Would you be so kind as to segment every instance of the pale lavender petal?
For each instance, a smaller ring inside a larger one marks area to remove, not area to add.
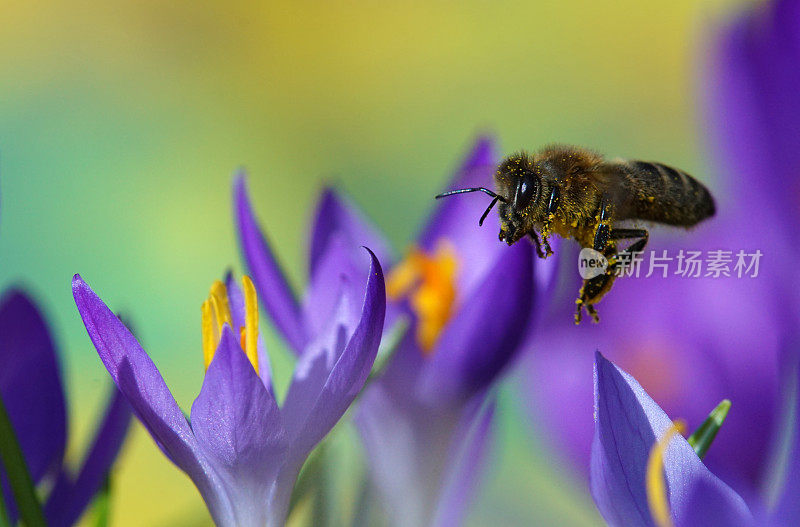
[[[435,210],[418,238],[420,246],[427,252],[434,252],[442,241],[455,247],[460,265],[457,278],[458,284],[458,291],[465,295],[469,295],[506,246],[498,240],[499,222],[496,210],[491,213],[481,228],[477,223],[491,199],[482,193],[451,196],[437,200]],[[494,188],[493,176],[498,161],[493,140],[483,136],[476,141],[466,159],[451,181],[443,190],[480,186]]]
[[[448,462],[449,472],[445,479],[444,490],[440,499],[436,518],[433,524],[439,527],[462,526],[479,487],[481,477],[484,475],[494,437],[492,426],[496,405],[495,401],[491,401],[469,424],[464,432],[458,433],[456,440],[458,447],[452,459]]]
[[[338,305],[328,319],[326,327],[321,330],[316,338],[306,346],[296,364],[293,378],[282,406],[282,412],[284,416],[284,425],[290,438],[296,437],[306,422],[334,365],[344,351],[350,334],[355,328],[347,324],[351,322],[349,314],[352,310],[350,305],[355,299],[349,297],[340,290]]]
[[[393,254],[390,246],[383,236],[351,201],[345,197],[338,194],[334,188],[328,187],[323,190],[315,211],[311,231],[311,238],[309,254],[309,276],[314,278],[319,262],[328,249],[328,245],[334,235],[344,238],[346,246],[354,250],[361,246],[369,246],[383,266],[389,266],[393,261]]]
[[[130,332],[82,279],[79,275],[75,275],[72,282],[73,296],[88,333],[101,359],[114,381],[128,400],[136,415],[173,462],[191,477],[203,497],[215,521],[222,525],[234,525],[232,507],[222,488],[220,480],[201,452],[190,426],[155,365]]]
[[[370,372],[377,353],[383,328],[385,311],[385,289],[382,269],[374,254],[368,250],[371,260],[371,266],[365,292],[361,318],[350,339],[336,362],[333,366],[305,422],[296,434],[292,448],[293,456],[299,458],[304,457],[325,436],[341,417],[360,391]]]
[[[459,445],[453,440],[462,423],[476,415],[472,408],[432,408],[417,404],[412,398],[388,392],[382,382],[376,382],[365,391],[360,399],[356,417],[356,421],[368,457],[371,481],[377,487],[385,509],[393,525],[400,527],[416,527],[420,525],[430,525],[436,512],[451,454]]]
[[[653,526],[646,495],[646,466],[652,447],[671,425],[670,419],[631,376],[616,367],[597,352],[595,368],[595,434],[592,446],[591,471],[591,490],[598,508],[605,519],[611,526]],[[670,509],[674,518],[683,518],[691,497],[690,490],[700,480],[713,487],[717,496],[714,503],[721,503],[739,518],[750,518],[750,513],[741,497],[733,491],[706,468],[683,437],[677,436],[671,440],[664,457],[664,471]]]
[[[324,253],[320,256],[316,266],[316,270],[312,276],[303,303],[303,316],[305,331],[310,340],[318,337],[329,325],[329,321],[335,316],[341,294],[350,299],[348,316],[341,321],[352,331],[361,316],[361,302],[363,295],[363,285],[369,272],[368,265],[363,262],[363,249],[351,246],[349,242],[338,233],[331,233]],[[354,254],[354,249],[359,252]]]
[[[74,524],[101,488],[109,472],[121,449],[129,428],[132,414],[130,405],[122,393],[115,387],[112,392],[103,418],[100,422],[93,441],[86,455],[77,477],[73,483],[65,477],[59,478],[58,482],[49,496],[45,509],[46,515],[50,526],[69,526]]]
[[[21,447],[33,479],[38,482],[49,473],[55,474],[61,465],[66,443],[66,412],[63,388],[54,345],[46,322],[32,300],[21,290],[9,290],[0,303],[0,392]]]
[[[300,307],[258,223],[249,200],[244,175],[238,175],[234,183],[234,206],[238,236],[242,252],[261,301],[270,315],[275,325],[295,352],[299,353],[305,345],[307,338],[303,330]]]
[[[200,393],[192,406],[191,425],[200,447],[206,456],[213,464],[234,506],[234,514],[237,525],[264,525],[268,518],[267,503],[270,491],[286,453],[286,436],[277,404],[256,373],[227,323],[214,357],[206,373]]]
[[[533,249],[527,242],[504,248],[504,253],[470,296],[460,300],[460,307],[453,319],[449,322],[436,345],[434,354],[424,367],[419,386],[419,396],[429,404],[449,404],[455,401],[468,399],[491,384],[516,356],[531,317],[533,291]]]

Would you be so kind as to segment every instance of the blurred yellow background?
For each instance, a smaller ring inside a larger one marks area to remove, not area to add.
[[[70,455],[79,456],[110,381],[85,333],[72,302],[69,278],[78,271],[112,307],[127,315],[182,406],[188,409],[201,384],[200,305],[211,282],[231,266],[240,269],[230,213],[230,175],[240,166],[247,167],[256,208],[296,286],[304,282],[307,221],[319,187],[330,180],[346,190],[402,250],[476,133],[495,132],[504,151],[537,148],[546,142],[574,142],[610,154],[662,159],[713,181],[706,161],[699,85],[709,38],[738,2],[680,0],[673,2],[563,0],[559,2],[202,2],[145,0],[121,2],[3,2],[0,6],[0,215],[0,284],[24,284],[45,306],[63,353],[73,431]],[[494,467],[472,517],[472,523],[591,525],[600,521],[589,496],[539,445],[511,385],[504,392]],[[211,521],[190,481],[168,463],[138,423],[120,459],[114,481],[113,525],[204,525]],[[357,436],[346,428],[334,441],[347,466],[359,465]],[[292,366],[281,342],[272,336],[269,349],[276,357],[280,390]]]

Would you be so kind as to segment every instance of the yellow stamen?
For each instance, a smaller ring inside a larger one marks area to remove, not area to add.
[[[214,332],[212,316],[212,309],[210,301],[207,300],[202,303],[202,330],[203,350],[205,370],[207,370],[211,362],[215,350],[216,340],[214,337]]]
[[[686,424],[682,421],[675,421],[666,431],[652,448],[648,459],[646,475],[646,487],[648,503],[652,517],[658,527],[673,527],[671,518],[665,480],[662,468],[664,454],[673,436],[678,433],[685,434]]]
[[[387,293],[389,297],[396,300],[409,295],[412,310],[416,313],[418,320],[416,338],[423,351],[430,352],[453,313],[456,297],[456,288],[455,281],[458,264],[455,252],[451,245],[445,242],[439,242],[435,254],[431,256],[416,248],[412,248],[407,257],[392,270],[387,279]]]
[[[396,300],[404,296],[415,286],[419,279],[419,260],[425,256],[416,248],[412,248],[407,257],[393,268],[387,277],[386,282],[386,292],[389,297]]]
[[[202,333],[204,364],[207,370],[213,359],[217,347],[220,341],[224,324],[228,324],[234,331],[239,330],[241,346],[255,370],[259,371],[257,352],[258,326],[258,314],[257,299],[255,289],[249,277],[245,276],[242,278],[245,306],[245,327],[234,328],[233,318],[231,313],[227,289],[222,281],[215,281],[211,286],[208,299],[202,303]]]
[[[257,348],[258,322],[258,308],[256,292],[253,284],[251,280],[248,276],[243,276],[242,281],[245,304],[245,344],[244,348],[248,358],[256,371],[259,371]]]
[[[227,323],[232,327],[232,319],[229,306],[226,286],[221,281],[217,280],[211,285],[210,296],[215,309],[220,330],[221,330],[223,324]]]

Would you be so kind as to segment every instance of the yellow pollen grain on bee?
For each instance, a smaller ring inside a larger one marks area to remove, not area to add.
[[[456,299],[456,288],[455,281],[458,265],[455,251],[450,243],[440,240],[434,254],[430,255],[417,248],[412,248],[405,259],[396,266],[389,274],[386,281],[387,295],[392,299],[397,300],[408,296],[411,308],[417,316],[418,320],[416,335],[417,343],[424,352],[431,352],[442,331],[452,315]]]
[[[673,527],[671,517],[665,479],[663,472],[663,458],[669,444],[675,434],[685,434],[686,424],[682,421],[676,420],[664,433],[658,440],[651,449],[647,464],[646,475],[646,488],[648,504],[653,519],[658,527]]]

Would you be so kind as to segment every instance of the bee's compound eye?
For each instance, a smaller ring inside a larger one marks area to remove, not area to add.
[[[537,192],[538,184],[538,180],[534,173],[526,172],[522,178],[520,179],[514,201],[514,206],[518,211],[528,206],[531,200]]]

